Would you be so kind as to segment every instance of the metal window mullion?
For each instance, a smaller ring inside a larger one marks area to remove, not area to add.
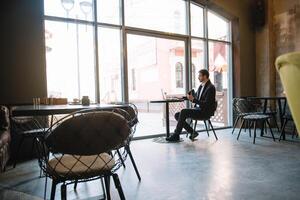
[[[172,38],[182,40],[182,38],[186,38],[189,36],[186,34],[182,34],[166,32],[154,30],[141,28],[135,27],[125,26],[126,32],[128,33],[132,33],[137,34],[135,33],[142,35],[150,36],[155,35],[158,37],[165,38]]]
[[[186,60],[186,78],[185,82],[186,84],[185,89],[187,94],[190,89],[191,91],[192,86],[192,68],[191,70],[192,62],[192,51],[191,32],[191,11],[190,7],[191,3],[190,0],[188,0],[186,4],[186,11],[187,31],[188,37],[185,42],[186,50],[185,58]],[[186,104],[187,107],[191,107],[192,104],[191,103],[187,101]]]
[[[102,23],[98,22],[97,21],[97,26],[107,28],[111,28],[120,29],[123,27],[120,25],[114,24],[104,23],[100,22]]]
[[[230,44],[232,43],[230,41],[220,40],[212,39],[208,39],[208,41],[219,43],[223,43]]]
[[[82,20],[80,19],[66,18],[53,16],[49,16],[45,15],[44,18],[44,20],[49,20],[51,21],[64,22],[78,24],[93,25],[96,23],[93,21]]]
[[[229,52],[228,53],[229,64],[228,71],[228,91],[227,104],[229,113],[227,114],[229,115],[228,120],[228,125],[231,126],[233,125],[233,112],[231,100],[233,99],[233,53],[232,36],[232,25],[230,21],[229,24],[229,30],[230,30],[229,34],[231,43],[229,44],[228,49]]]
[[[121,64],[121,73],[122,91],[122,101],[125,102],[129,102],[129,96],[128,79],[128,75],[127,48],[127,34],[125,26],[125,5],[124,0],[120,0],[121,4],[120,8],[121,14],[121,35],[122,33],[121,42],[121,50],[122,48],[121,55],[122,59]]]
[[[208,39],[208,27],[207,10],[208,10],[207,7],[204,7],[203,12],[203,18],[204,24],[203,22],[204,30],[204,36],[205,40],[204,43],[204,47],[205,57],[204,55],[205,68],[209,70],[209,54],[208,50],[209,52]]]
[[[99,65],[99,54],[98,39],[98,35],[97,14],[97,0],[95,0],[93,1],[94,5],[94,19],[95,23],[94,28],[94,35],[95,59],[95,91],[96,103],[101,103],[100,100],[100,82]]]

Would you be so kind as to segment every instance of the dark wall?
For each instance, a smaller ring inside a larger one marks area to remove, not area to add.
[[[43,0],[10,0],[9,3],[2,2],[0,13],[1,26],[0,37],[0,100],[0,104],[31,103],[33,97],[41,97],[46,96],[46,74],[43,26]]]

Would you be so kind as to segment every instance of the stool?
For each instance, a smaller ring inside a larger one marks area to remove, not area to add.
[[[255,144],[256,134],[257,121],[262,123],[262,131],[266,124],[268,125],[273,139],[275,142],[275,138],[269,122],[268,119],[269,119],[272,117],[268,115],[256,114],[252,114],[254,115],[248,115],[242,118],[242,124],[238,134],[237,139],[238,140],[242,129],[246,122],[249,122],[249,124],[254,124],[254,133],[253,144]],[[251,138],[251,135],[250,136]]]

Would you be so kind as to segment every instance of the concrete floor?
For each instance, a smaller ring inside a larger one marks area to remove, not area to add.
[[[242,132],[240,140],[236,140],[237,132],[231,136],[231,129],[217,131],[219,141],[215,141],[214,137],[207,138],[206,132],[201,133],[197,141],[192,142],[187,139],[183,142],[174,144],[165,144],[155,143],[151,140],[140,140],[132,143],[132,149],[143,180],[139,183],[128,159],[127,168],[119,171],[121,182],[127,199],[132,200],[177,200],[181,199],[196,200],[214,199],[218,200],[235,199],[239,200],[253,199],[257,200],[264,199],[299,199],[300,183],[300,143],[297,139],[293,142],[274,142],[269,138],[257,138],[255,146],[247,133]],[[8,200],[13,199],[39,199],[43,198],[44,178],[39,178],[39,169],[35,160],[18,165],[16,169],[8,169],[6,173],[0,175],[0,199]],[[96,181],[89,183],[80,183],[76,193],[72,186],[68,187],[68,199],[80,199],[91,200],[98,199],[102,192],[100,182]],[[116,190],[112,187],[112,199],[119,199]],[[60,192],[58,187],[57,193],[58,200]],[[48,196],[50,189],[50,184],[48,184]]]

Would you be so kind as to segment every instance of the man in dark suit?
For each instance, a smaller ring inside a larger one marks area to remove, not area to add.
[[[179,141],[181,132],[183,128],[189,133],[191,133],[190,139],[193,140],[198,136],[198,133],[192,134],[193,130],[191,126],[186,122],[186,119],[191,118],[196,118],[209,117],[214,115],[215,107],[215,102],[216,90],[214,85],[210,82],[209,77],[209,73],[207,69],[203,69],[199,71],[198,79],[201,83],[196,93],[192,95],[192,91],[187,94],[187,99],[195,104],[195,108],[189,108],[183,109],[179,112],[175,114],[175,118],[178,122],[174,134],[165,139],[168,141]]]

